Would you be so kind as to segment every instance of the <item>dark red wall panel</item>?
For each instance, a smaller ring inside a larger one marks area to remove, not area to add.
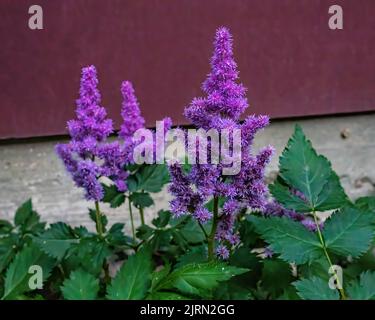
[[[267,113],[274,117],[285,117],[375,110],[375,0],[369,0],[128,0],[32,0],[0,0],[0,138],[54,135],[66,133],[65,122],[73,117],[79,84],[80,67],[94,63],[98,68],[103,102],[118,126],[121,100],[119,88],[123,79],[133,80],[148,125],[166,115],[171,115],[175,123],[185,123],[182,113],[184,107],[193,97],[201,94],[200,86],[209,70],[209,61],[215,29],[222,25],[228,26],[234,35],[235,54],[241,73],[241,80],[247,87],[250,104],[249,113]],[[344,30],[333,31],[328,28],[328,7],[333,4],[343,5],[344,13]],[[29,30],[28,25],[28,9],[31,4],[40,4],[44,11],[44,30]]]

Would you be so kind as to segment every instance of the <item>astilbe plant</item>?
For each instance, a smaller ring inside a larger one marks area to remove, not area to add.
[[[83,67],[80,88],[80,96],[77,102],[76,119],[68,121],[68,127],[71,138],[70,142],[66,144],[57,144],[56,150],[72,177],[76,185],[84,189],[86,199],[95,201],[96,211],[97,217],[96,218],[98,233],[103,233],[101,222],[101,215],[98,202],[104,198],[104,189],[99,179],[102,177],[107,177],[113,180],[119,190],[125,191],[127,187],[124,181],[129,174],[122,168],[129,160],[130,153],[116,141],[111,143],[107,139],[113,131],[113,125],[112,120],[106,118],[107,115],[105,109],[100,105],[101,101],[101,96],[97,87],[98,83],[97,72],[95,66]]]
[[[238,214],[244,209],[248,208],[260,210],[264,210],[267,202],[267,188],[264,181],[264,171],[274,149],[270,146],[264,148],[256,155],[252,154],[252,144],[255,134],[269,124],[269,117],[251,115],[241,124],[240,117],[248,106],[243,85],[236,82],[239,76],[233,56],[231,35],[227,28],[219,28],[216,33],[213,56],[211,60],[211,72],[203,84],[202,88],[206,96],[201,98],[195,98],[185,110],[185,115],[196,128],[201,128],[206,130],[215,129],[219,132],[227,130],[231,133],[235,129],[241,129],[241,169],[238,174],[231,176],[222,176],[223,164],[193,164],[191,170],[187,175],[180,164],[176,162],[170,166],[171,182],[169,190],[175,196],[171,203],[171,210],[177,216],[189,213],[201,224],[211,221],[212,227],[208,237],[208,258],[213,260],[214,254],[215,239],[220,243],[216,250],[216,254],[223,259],[228,258],[230,248],[240,242],[238,236],[234,231],[234,223]],[[213,199],[212,211],[207,208],[207,202]],[[224,201],[222,208],[218,208],[220,198]]]
[[[375,218],[375,197],[363,197],[351,203],[328,159],[318,154],[298,125],[279,159],[279,174],[268,190],[264,180],[264,171],[273,151],[272,147],[265,147],[257,154],[253,155],[252,144],[255,134],[269,123],[268,116],[250,116],[242,123],[239,118],[247,106],[244,87],[237,83],[238,75],[232,52],[232,39],[227,29],[221,28],[217,31],[211,72],[203,85],[204,97],[195,99],[185,110],[185,115],[196,128],[207,130],[214,128],[220,131],[241,129],[241,168],[236,175],[223,175],[224,164],[211,161],[205,164],[188,165],[175,163],[169,165],[170,177],[165,164],[134,164],[133,151],[137,144],[132,135],[145,125],[132,84],[126,81],[121,86],[123,101],[121,111],[123,122],[117,139],[109,140],[110,135],[114,133],[112,123],[101,104],[96,69],[92,66],[83,69],[75,120],[67,122],[71,141],[56,147],[58,153],[77,186],[84,190],[86,199],[95,202],[96,210],[90,210],[90,217],[96,224],[96,234],[83,226],[73,227],[63,222],[51,223],[47,229],[29,200],[18,208],[12,221],[0,220],[0,299],[69,299],[73,300],[118,299],[176,300],[187,299],[362,299],[375,300]],[[112,208],[121,206],[128,201],[132,227],[132,238],[124,235],[124,223],[114,223],[109,228],[106,216],[99,208],[99,202],[109,203]],[[171,210],[161,210],[148,225],[143,216],[143,209],[154,205],[151,194],[161,191],[170,178]],[[33,289],[29,285],[31,279],[30,266],[39,265],[43,271],[43,289]],[[132,212],[133,206],[139,209],[141,222],[136,234]],[[171,126],[170,118],[165,118],[165,131]],[[122,265],[116,273],[113,269],[116,264]],[[212,145],[208,143],[208,153],[212,153]],[[225,260],[215,259],[215,254]]]

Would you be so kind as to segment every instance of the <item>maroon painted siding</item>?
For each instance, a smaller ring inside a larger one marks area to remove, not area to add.
[[[217,26],[226,25],[232,30],[235,43],[235,54],[241,73],[241,81],[248,87],[249,113],[267,113],[274,117],[284,117],[366,111],[375,109],[375,0],[367,0],[136,0],[68,0],[53,1],[0,0],[0,138],[53,135],[65,133],[65,122],[73,116],[79,83],[80,67],[93,63],[98,68],[103,102],[118,125],[121,99],[119,89],[122,79],[133,80],[148,125],[166,115],[171,115],[175,123],[184,123],[183,108],[193,97],[201,94],[200,86],[208,71],[214,33]],[[341,4],[344,10],[344,30],[333,31],[328,28],[328,7],[332,4]],[[28,29],[28,7],[32,4],[40,4],[44,10],[44,30],[34,31]]]

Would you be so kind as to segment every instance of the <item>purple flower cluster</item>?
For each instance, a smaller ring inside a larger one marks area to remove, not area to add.
[[[123,98],[123,102],[122,106],[121,113],[123,120],[119,134],[120,137],[124,139],[125,143],[128,143],[132,141],[133,134],[139,129],[144,127],[145,123],[144,119],[141,115],[139,104],[135,95],[134,89],[130,81],[124,81],[121,87],[121,91]]]
[[[98,81],[96,69],[93,65],[82,69],[82,74],[80,88],[80,96],[77,102],[77,107],[76,114],[77,118],[68,122],[68,127],[71,138],[70,142],[66,144],[57,144],[56,149],[57,153],[63,161],[68,171],[72,176],[74,181],[78,187],[82,187],[85,191],[85,197],[89,200],[99,201],[103,198],[104,192],[103,188],[99,180],[102,177],[107,177],[113,180],[119,191],[127,191],[126,180],[128,176],[128,172],[124,170],[124,165],[130,161],[130,149],[125,146],[130,144],[126,142],[122,146],[118,141],[110,142],[106,140],[113,131],[113,127],[112,120],[108,119],[105,109],[100,105],[101,101],[101,97],[98,88]],[[126,82],[123,84],[122,91],[124,96],[123,111],[123,115],[126,120],[121,130],[124,140],[128,141],[135,124],[142,126],[144,122],[139,113],[139,109],[137,105],[133,90],[130,83]],[[127,118],[132,115],[131,119]]]
[[[295,212],[295,211],[284,208],[282,205],[277,202],[273,200],[268,203],[263,211],[263,215],[269,216],[286,217],[298,222],[299,222],[304,226],[310,231],[314,232],[318,231],[315,223],[313,219],[309,217],[307,217],[303,214]],[[321,230],[324,226],[324,223],[320,222],[319,227]]]
[[[244,86],[235,82],[239,76],[233,56],[232,43],[232,38],[227,28],[218,28],[214,44],[214,52],[211,62],[211,72],[203,84],[202,89],[206,95],[205,97],[195,98],[185,110],[184,114],[196,128],[201,128],[206,130],[215,129],[219,132],[225,129],[230,132],[236,129],[241,129],[241,169],[238,174],[231,176],[222,176],[223,164],[199,164],[193,165],[189,173],[185,173],[180,164],[176,163],[170,166],[171,183],[169,191],[175,196],[171,203],[171,210],[177,216],[190,213],[200,222],[204,223],[212,217],[213,213],[208,210],[206,204],[213,197],[226,199],[219,213],[216,238],[220,243],[216,250],[219,257],[227,258],[229,254],[228,248],[239,242],[238,236],[234,231],[234,224],[238,213],[245,208],[258,209],[263,210],[267,203],[267,196],[268,190],[264,182],[264,170],[274,151],[271,146],[264,148],[256,155],[252,154],[251,147],[255,134],[269,124],[268,116],[250,116],[241,124],[239,120],[241,115],[248,106],[245,94],[246,90]]]

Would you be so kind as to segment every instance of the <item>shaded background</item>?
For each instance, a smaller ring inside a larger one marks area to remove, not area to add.
[[[195,96],[201,95],[200,85],[208,72],[215,29],[222,25],[228,26],[233,34],[235,57],[239,66],[241,81],[248,87],[249,113],[266,113],[275,118],[368,111],[375,110],[375,0],[354,0],[232,0],[70,0],[52,1],[0,0],[0,139],[66,134],[66,121],[74,117],[75,101],[78,95],[80,68],[93,63],[98,69],[103,103],[118,128],[121,100],[119,88],[122,80],[129,79],[134,83],[147,124],[151,126],[165,115],[171,115],[175,123],[184,124],[183,109]],[[328,28],[328,7],[333,4],[342,5],[344,12],[344,30],[333,31]],[[44,30],[29,30],[28,25],[28,8],[33,4],[41,5],[44,13]]]

